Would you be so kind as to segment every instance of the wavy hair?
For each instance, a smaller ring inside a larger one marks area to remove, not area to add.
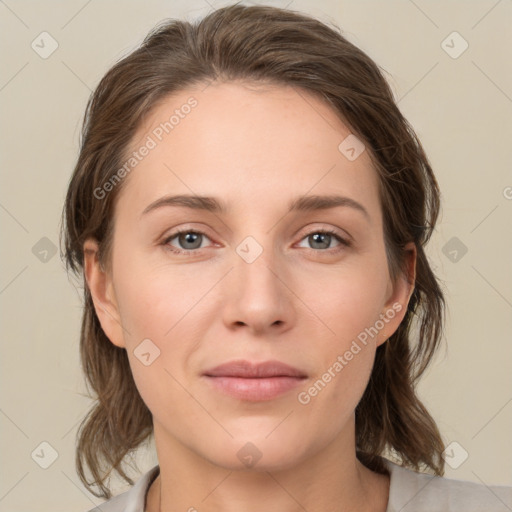
[[[414,241],[417,251],[415,286],[404,319],[395,333],[377,349],[370,380],[355,411],[357,457],[365,466],[381,474],[386,472],[381,456],[391,452],[402,465],[418,470],[421,464],[441,477],[444,473],[443,444],[437,425],[416,394],[415,387],[441,341],[445,311],[444,296],[423,250],[436,224],[440,206],[440,192],[429,161],[412,127],[400,112],[382,72],[370,57],[347,40],[338,29],[299,12],[267,6],[245,6],[237,4],[216,10],[198,21],[164,20],[149,33],[139,47],[113,65],[103,77],[87,103],[80,140],[80,151],[68,188],[62,215],[61,252],[68,272],[83,276],[83,242],[91,236],[99,242],[102,267],[109,269],[115,201],[123,187],[124,180],[100,201],[93,192],[110,180],[123,163],[133,137],[145,117],[170,94],[202,82],[239,80],[292,86],[321,98],[365,144],[379,178],[379,187],[387,261],[392,278],[406,274],[404,245]],[[84,277],[84,306],[80,338],[81,364],[94,405],[82,421],[77,434],[76,471],[87,489],[96,496],[111,499],[111,492],[105,481],[114,469],[130,486],[134,483],[123,470],[123,460],[153,433],[152,416],[135,386],[125,349],[112,344],[102,330]],[[86,479],[85,466],[91,471],[92,481]]]

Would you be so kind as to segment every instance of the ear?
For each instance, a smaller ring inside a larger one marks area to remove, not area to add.
[[[102,267],[99,261],[99,247],[98,243],[95,239],[89,238],[84,243],[83,249],[84,253],[84,276],[92,297],[96,314],[103,330],[111,342],[118,347],[125,348],[125,343],[123,335],[123,331],[111,276]]]
[[[415,243],[411,242],[406,245],[404,249],[406,253],[406,275],[400,274],[394,283],[390,279],[388,285],[387,298],[381,313],[381,317],[384,323],[384,327],[379,332],[377,342],[377,346],[382,344],[397,330],[407,311],[408,304],[414,290],[415,285],[417,252]]]

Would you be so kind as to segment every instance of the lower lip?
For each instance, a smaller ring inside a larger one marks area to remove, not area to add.
[[[299,386],[305,379],[301,378],[282,376],[278,377],[260,378],[247,378],[220,376],[216,377],[210,376],[205,376],[214,388],[226,394],[242,400],[255,401],[263,401],[273,399]]]

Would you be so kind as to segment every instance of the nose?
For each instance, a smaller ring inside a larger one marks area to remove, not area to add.
[[[229,274],[225,284],[226,292],[223,312],[224,322],[230,330],[246,328],[254,335],[269,335],[283,332],[291,328],[295,321],[296,312],[293,301],[293,295],[287,277],[286,272],[276,265],[275,260],[271,261],[264,252],[253,262],[249,263],[235,253],[233,270]]]

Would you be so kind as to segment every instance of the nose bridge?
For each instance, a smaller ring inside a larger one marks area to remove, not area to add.
[[[289,291],[283,282],[287,280],[281,274],[282,265],[278,254],[273,248],[271,241],[272,236],[265,236],[265,241],[259,242],[254,236],[248,236],[235,248],[234,261],[234,267],[229,286],[230,290],[226,312],[226,321],[230,323],[243,323],[255,329],[260,330],[275,324],[291,323],[293,310]]]
[[[245,293],[254,294],[252,298],[255,303],[258,297],[266,296],[266,300],[271,299],[282,293],[281,286],[276,276],[278,267],[280,266],[270,241],[271,237],[266,237],[265,242],[265,246],[259,242],[252,236],[247,236],[235,249],[236,254],[235,261],[234,277],[237,283],[240,287],[241,298]]]

